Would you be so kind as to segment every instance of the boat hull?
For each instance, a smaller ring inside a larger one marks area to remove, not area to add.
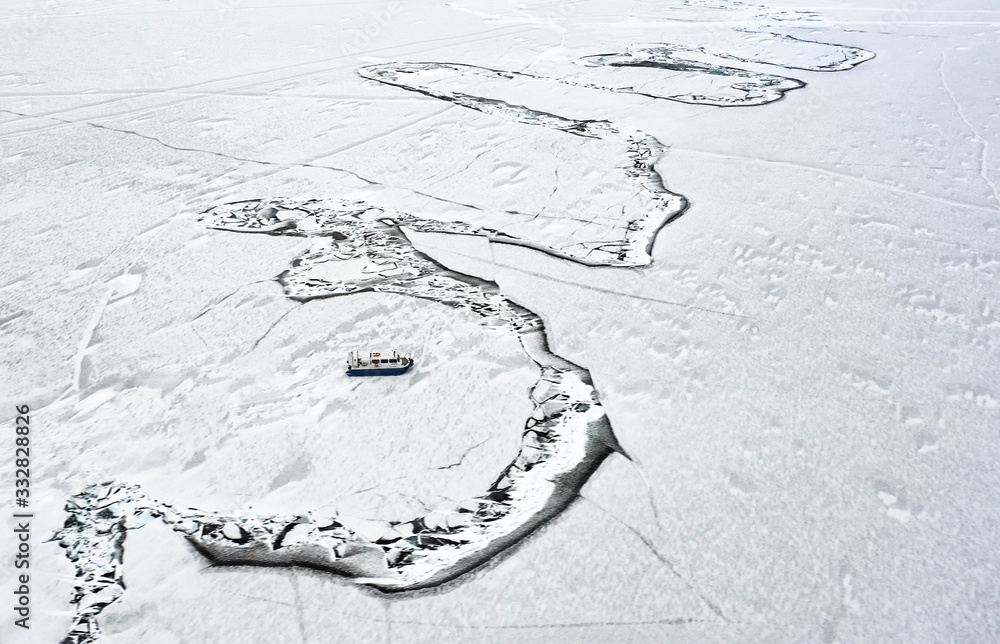
[[[406,372],[411,368],[412,364],[404,367],[370,368],[359,368],[353,369],[349,368],[346,372],[348,376],[375,376],[396,375],[400,375]]]

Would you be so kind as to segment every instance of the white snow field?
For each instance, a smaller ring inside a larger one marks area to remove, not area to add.
[[[9,0],[0,10],[0,416],[8,465],[0,470],[0,641],[80,644],[221,642],[1000,642],[1000,111],[1000,8],[984,0],[744,4],[733,0],[358,2],[279,0]],[[412,352],[416,367],[393,378],[347,378],[344,360],[353,349]],[[30,457],[17,453],[18,406],[30,406]],[[18,568],[19,532],[27,519],[30,569]],[[28,630],[14,607],[29,586]]]

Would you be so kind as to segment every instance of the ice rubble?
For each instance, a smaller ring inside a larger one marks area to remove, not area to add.
[[[541,377],[529,393],[535,408],[524,424],[520,451],[483,494],[402,522],[378,521],[355,517],[302,515],[226,515],[191,509],[181,510],[147,497],[137,487],[114,482],[91,486],[71,499],[66,508],[71,517],[55,536],[77,568],[77,618],[68,641],[78,643],[93,641],[97,634],[96,614],[122,594],[122,545],[127,531],[157,517],[179,532],[212,561],[230,564],[299,565],[330,571],[387,591],[416,589],[440,584],[477,566],[538,527],[569,504],[592,472],[617,446],[607,418],[599,402],[588,371],[549,352],[540,317],[504,298],[496,285],[450,271],[414,249],[399,226],[403,224],[417,230],[477,233],[463,224],[438,224],[352,202],[323,203],[270,200],[221,205],[205,214],[209,225],[217,229],[315,237],[318,242],[279,277],[287,296],[301,300],[367,291],[392,292],[428,299],[472,311],[517,333],[526,351],[541,367]],[[326,272],[332,264],[358,264],[357,270]]]
[[[332,572],[389,592],[434,586],[474,568],[522,538],[565,508],[617,443],[587,371],[549,352],[541,318],[501,296],[497,285],[451,271],[412,248],[405,230],[485,236],[493,243],[520,244],[586,264],[613,266],[646,266],[657,230],[686,210],[686,199],[667,190],[654,166],[664,146],[645,132],[626,132],[607,121],[572,119],[490,97],[510,80],[565,83],[604,91],[637,93],[682,102],[721,105],[757,105],[780,99],[785,91],[805,86],[795,79],[757,73],[718,64],[718,59],[773,63],[812,70],[845,70],[873,56],[863,50],[795,40],[785,36],[747,32],[741,43],[757,41],[758,57],[738,46],[735,53],[671,44],[636,46],[623,53],[584,57],[580,66],[614,71],[604,82],[535,76],[462,64],[398,63],[367,66],[358,72],[367,79],[421,93],[512,122],[543,127],[586,138],[619,140],[628,152],[616,167],[644,194],[648,208],[633,218],[601,212],[608,235],[605,239],[519,238],[497,229],[428,220],[351,201],[256,200],[220,205],[204,214],[209,226],[220,230],[309,237],[317,243],[278,278],[288,297],[302,301],[366,291],[390,292],[433,300],[477,313],[493,324],[507,325],[542,371],[530,394],[535,408],[523,427],[520,451],[483,494],[405,521],[382,521],[349,516],[224,514],[174,506],[146,497],[138,487],[112,481],[88,487],[68,501],[66,526],[54,535],[77,569],[76,620],[65,642],[84,644],[99,639],[98,613],[122,594],[123,545],[127,531],[157,518],[182,534],[209,559],[218,563],[307,566]],[[638,90],[620,71],[640,69],[680,74],[673,79],[693,79],[703,92]],[[789,46],[812,47],[812,66],[786,55]],[[457,91],[456,85],[473,84],[479,95]]]

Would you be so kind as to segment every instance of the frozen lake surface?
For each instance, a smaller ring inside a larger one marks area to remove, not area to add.
[[[994,641],[1000,634],[1000,604],[995,585],[1000,411],[998,88],[999,13],[980,1],[874,6],[853,1],[815,11],[796,2],[516,3],[349,4],[141,2],[114,6],[80,0],[49,4],[16,3],[0,12],[6,67],[0,71],[0,168],[7,244],[0,274],[0,326],[6,426],[14,428],[14,405],[31,405],[32,629],[1,622],[4,642],[73,642],[337,641]],[[371,347],[413,352],[417,366],[402,377],[358,380],[344,376],[346,352]],[[6,562],[0,592],[12,593],[14,577]],[[0,548],[17,550],[9,529]]]

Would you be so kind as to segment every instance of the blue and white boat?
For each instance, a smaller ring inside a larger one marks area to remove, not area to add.
[[[364,376],[399,375],[408,371],[414,362],[409,354],[402,356],[394,351],[371,352],[365,355],[357,351],[351,351],[347,362],[348,366],[347,371],[347,376]]]

